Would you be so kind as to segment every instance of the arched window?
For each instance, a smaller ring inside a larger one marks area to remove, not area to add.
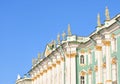
[[[80,58],[80,64],[84,64],[84,55],[81,55]]]
[[[85,84],[85,77],[83,76],[79,77],[81,78],[80,84]]]

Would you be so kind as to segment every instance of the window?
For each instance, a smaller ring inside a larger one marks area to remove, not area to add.
[[[85,84],[85,77],[83,76],[79,77],[81,78],[80,84]]]
[[[80,64],[84,64],[84,55],[81,55],[80,58]]]

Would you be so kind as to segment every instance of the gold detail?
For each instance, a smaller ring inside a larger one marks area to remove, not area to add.
[[[115,34],[112,34],[111,37],[114,38],[115,38]]]
[[[56,67],[56,64],[52,64],[53,67]]]
[[[64,58],[62,57],[61,58],[61,59],[64,63]]]
[[[116,64],[117,62],[116,58],[113,58],[112,60],[112,64]]]
[[[102,46],[96,46],[96,50],[101,51],[102,51]]]
[[[32,81],[34,81],[34,78],[32,78]]]
[[[80,66],[85,66],[85,64],[80,64]]]
[[[92,74],[92,70],[90,68],[88,71],[88,74]]]
[[[36,76],[32,78],[32,81],[36,80],[38,78]]]
[[[87,75],[86,74],[86,72],[82,71],[81,71],[80,75],[83,76]]]
[[[91,53],[91,49],[89,47],[88,52],[89,53]]]
[[[99,84],[104,84],[102,83],[96,83]]]
[[[103,63],[102,67],[103,65],[103,68],[106,68],[106,63]]]
[[[79,51],[83,54],[85,53],[85,50],[81,49],[83,50]]]
[[[40,77],[40,74],[38,74],[37,77]]]
[[[112,80],[106,80],[106,82],[112,82]]]
[[[67,54],[65,55],[69,58],[72,58],[76,56],[76,53],[72,53],[71,54]]]
[[[94,69],[97,73],[98,70],[98,66],[95,66]]]
[[[107,41],[103,40],[103,44],[106,46],[110,46],[111,42],[109,41]]]
[[[51,70],[53,68],[50,66],[49,65],[48,70]]]
[[[60,63],[60,61],[55,62],[59,65]]]
[[[47,73],[47,70],[43,70],[43,73]]]
[[[41,72],[40,74],[42,77],[43,73],[43,72]]]

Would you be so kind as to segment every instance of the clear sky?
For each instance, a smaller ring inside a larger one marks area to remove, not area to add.
[[[66,33],[68,23],[72,24],[71,25],[71,29],[72,33],[81,36],[87,36],[95,30],[97,24],[96,17],[99,12],[101,17],[101,21],[104,25],[105,16],[104,15],[105,7],[108,6],[110,12],[110,16],[113,17],[118,14],[120,13],[120,1],[118,0],[75,0],[77,1],[69,0],[0,0],[0,84],[15,84],[16,78],[18,73],[22,76],[26,73],[31,69],[32,62],[32,58],[36,58],[39,51],[40,52],[44,52],[46,44],[50,42],[52,40],[56,40],[56,37],[59,32],[61,34],[64,30]]]

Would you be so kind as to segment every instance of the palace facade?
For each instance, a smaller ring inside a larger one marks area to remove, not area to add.
[[[68,32],[67,36],[65,32],[63,32],[62,37],[62,41],[60,40],[60,36],[58,33],[57,39],[57,43],[54,41],[50,42],[52,43],[47,44],[46,48],[42,56],[39,52],[38,57],[38,58],[32,60],[32,64],[33,64],[31,69],[27,74],[29,75],[22,77],[18,76],[17,81],[16,79],[16,84],[120,84],[120,14],[116,15],[114,18],[110,19],[108,8],[107,9],[106,7],[105,12],[106,19],[104,24],[101,24],[100,20],[100,16],[98,13],[97,20],[97,25],[98,23],[96,30],[87,37],[82,37],[71,34],[70,25],[68,25]]]

